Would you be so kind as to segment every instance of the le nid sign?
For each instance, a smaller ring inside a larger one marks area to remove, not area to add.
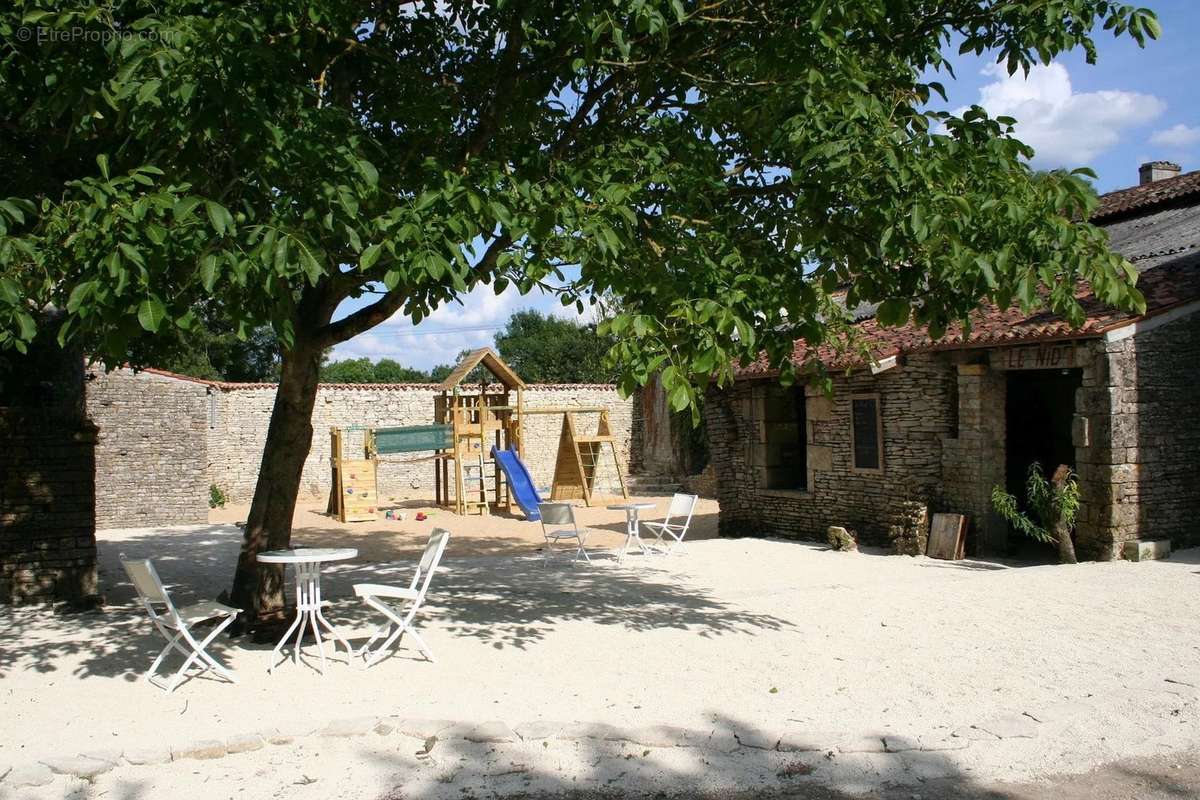
[[[989,355],[990,366],[994,369],[1001,370],[1066,369],[1082,366],[1083,354],[1078,346],[1072,343],[1064,343],[1004,348],[991,351]]]

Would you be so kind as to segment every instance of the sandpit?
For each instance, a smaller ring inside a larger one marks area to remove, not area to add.
[[[213,596],[227,586],[241,533],[231,524],[101,533],[102,587],[110,603],[100,614],[56,615],[41,607],[0,610],[0,705],[7,725],[0,735],[0,772],[85,752],[121,763],[95,778],[88,797],[136,785],[144,796],[190,793],[292,797],[461,796],[472,791],[612,787],[765,787],[815,780],[852,794],[882,785],[948,780],[969,784],[1081,771],[1118,758],[1183,752],[1200,741],[1199,551],[1183,551],[1167,562],[1032,566],[832,552],[821,546],[783,541],[697,538],[684,557],[598,557],[592,566],[542,566],[535,549],[538,527],[514,520],[470,518],[464,525],[489,533],[475,546],[464,532],[438,580],[421,628],[439,660],[433,665],[409,649],[369,670],[334,662],[325,677],[292,662],[267,675],[267,646],[231,639],[213,649],[242,679],[236,687],[204,675],[168,696],[139,679],[158,646],[115,560],[118,552],[152,557],[181,601]],[[357,543],[364,557],[325,570],[328,617],[359,642],[372,619],[352,598],[353,582],[402,582],[425,529],[354,532],[308,527],[297,537],[309,544]],[[51,783],[13,796],[62,797],[75,779],[56,775]],[[596,509],[591,524],[613,526],[611,545],[620,541],[621,515]],[[218,751],[257,748],[211,761],[195,760],[197,741]],[[131,766],[127,755],[172,757],[176,763]],[[418,757],[430,730],[440,738],[432,753]]]

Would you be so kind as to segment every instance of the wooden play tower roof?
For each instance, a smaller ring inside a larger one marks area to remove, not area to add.
[[[485,347],[468,353],[438,387],[446,392],[458,386],[475,368],[481,364],[503,385],[510,390],[527,388],[523,380],[490,348]]]

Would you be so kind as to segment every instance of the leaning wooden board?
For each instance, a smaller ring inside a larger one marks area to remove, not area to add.
[[[935,513],[932,517],[931,526],[926,553],[929,557],[947,560],[955,560],[962,559],[965,554],[965,543],[967,524],[967,516],[959,514]]]
[[[376,477],[376,461],[368,459],[360,460],[344,460],[340,462],[340,485],[341,521],[346,522],[373,521],[377,518],[378,499]]]

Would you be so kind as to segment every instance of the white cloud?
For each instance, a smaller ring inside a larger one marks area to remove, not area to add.
[[[511,284],[498,296],[490,285],[481,285],[461,297],[462,303],[453,302],[442,305],[415,327],[403,313],[394,315],[376,328],[335,347],[332,358],[341,359],[367,357],[373,360],[390,357],[407,366],[424,369],[440,364],[453,364],[462,350],[493,345],[495,335],[514,312],[527,308],[578,321],[591,321],[592,309],[585,305],[585,314],[579,315],[574,305],[564,308],[555,296],[547,296],[537,290],[527,295],[523,295]]]
[[[1177,149],[1183,149],[1200,143],[1200,126],[1190,127],[1181,123],[1168,128],[1156,131],[1149,138],[1150,144]]]
[[[1017,119],[1016,136],[1036,150],[1033,165],[1043,168],[1081,166],[1117,144],[1124,131],[1151,121],[1165,111],[1166,103],[1155,96],[1120,90],[1105,90],[1090,92],[1074,92],[1068,70],[1061,64],[1053,63],[1046,66],[1033,66],[1027,78],[1021,70],[1011,76],[1000,64],[988,65],[982,73],[996,79],[980,88],[979,103],[993,116],[1005,115]]]

